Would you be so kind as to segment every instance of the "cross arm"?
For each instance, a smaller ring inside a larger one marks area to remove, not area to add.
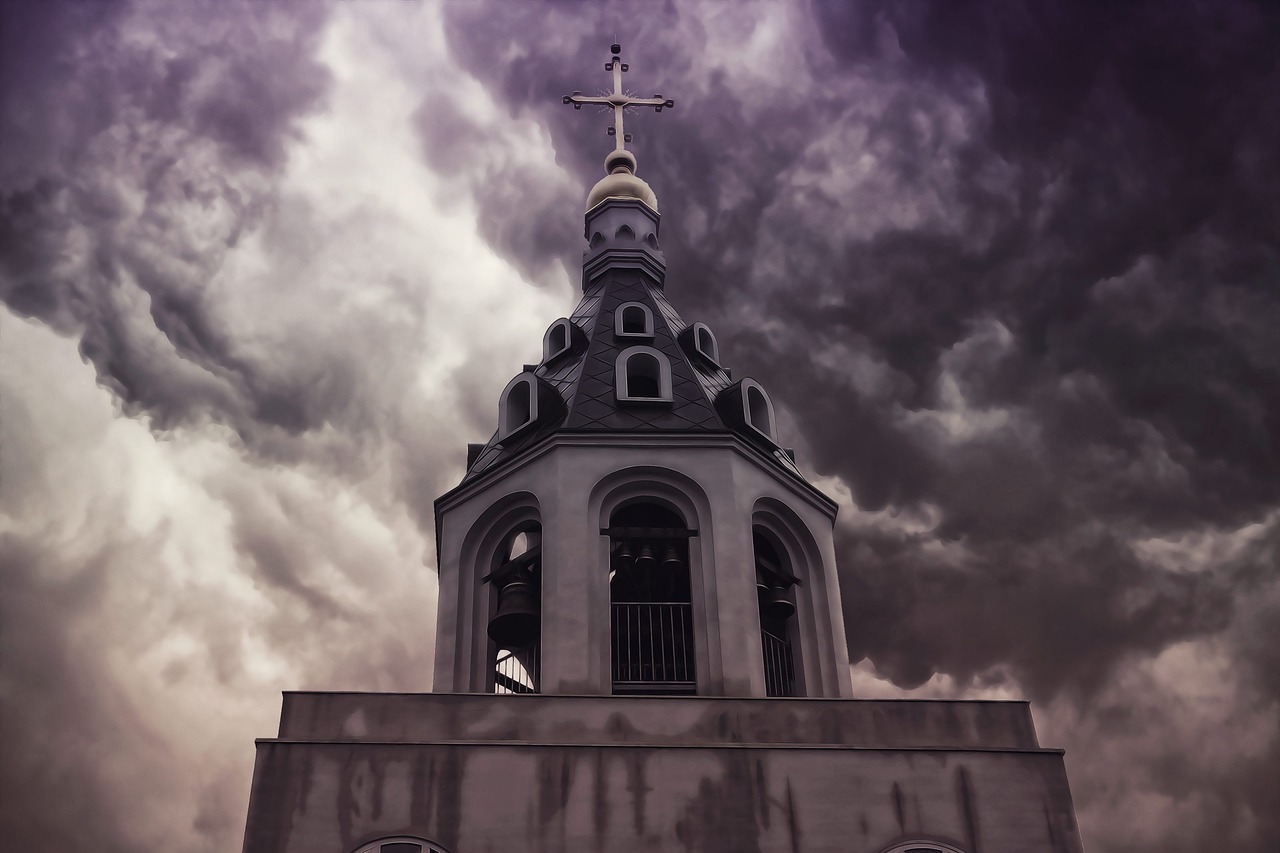
[[[612,107],[653,106],[658,113],[665,108],[674,108],[674,99],[663,99],[661,95],[656,95],[652,98],[642,98],[611,96],[586,96],[576,90],[573,94],[562,96],[562,104],[573,105],[575,109],[580,109],[584,105],[598,105]]]
[[[607,106],[613,106],[612,102],[608,96],[585,96],[576,91],[571,95],[564,95],[561,101],[565,104],[572,104],[575,109],[580,109],[583,104],[593,104]]]
[[[653,106],[657,112],[661,112],[665,108],[673,108],[675,104],[673,99],[664,99],[659,93],[652,98],[639,98],[629,97],[625,106]]]

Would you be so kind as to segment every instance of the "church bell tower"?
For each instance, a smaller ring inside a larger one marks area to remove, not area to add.
[[[622,93],[623,61],[615,51],[606,67],[614,76],[614,93],[603,97],[566,96],[565,103],[612,106],[616,147],[605,159],[605,174],[586,197],[581,299],[570,315],[552,321],[543,337],[541,361],[525,365],[500,394],[497,431],[487,444],[471,446],[464,481],[436,502],[441,587],[434,689],[447,692],[539,693],[559,695],[850,696],[850,681],[832,538],[836,504],[806,481],[779,436],[768,390],[723,362],[713,330],[701,322],[686,322],[668,300],[657,196],[640,177],[621,122],[628,107],[672,108],[672,100],[631,98]]]
[[[620,46],[614,44],[608,64],[613,93],[565,96],[564,104],[612,109],[614,146],[586,199],[581,297],[571,314],[549,322],[537,364],[526,364],[500,392],[494,436],[468,448],[465,476],[436,502],[439,605],[433,693],[412,694],[286,692],[278,738],[259,740],[244,848],[247,853],[479,853],[483,851],[840,851],[844,853],[1079,853],[1081,848],[1060,750],[1040,748],[1026,702],[854,700],[832,538],[837,505],[805,479],[779,434],[769,390],[724,362],[711,327],[683,319],[668,298],[657,195],[639,175],[623,122],[627,108],[671,109],[673,100],[626,95]]]

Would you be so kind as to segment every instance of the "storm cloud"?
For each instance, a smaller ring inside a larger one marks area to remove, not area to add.
[[[684,316],[714,328],[726,363],[769,388],[804,469],[842,505],[837,544],[855,684],[862,695],[1032,698],[1042,743],[1065,748],[1085,841],[1092,850],[1275,850],[1280,840],[1280,344],[1280,99],[1280,11],[1264,3],[671,2],[667,3],[263,2],[5,4],[0,159],[0,651],[5,740],[0,818],[16,847],[223,850],[239,846],[255,737],[273,732],[280,689],[428,689],[434,617],[431,500],[460,479],[466,444],[492,432],[498,392],[575,300],[582,200],[610,145],[603,116],[562,106],[561,94],[605,88],[608,43],[622,42],[632,91],[676,98],[676,110],[628,118],[641,173],[660,196],[669,297]]]

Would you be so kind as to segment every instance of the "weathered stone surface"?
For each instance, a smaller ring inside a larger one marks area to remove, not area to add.
[[[427,743],[491,741],[565,745],[616,745],[639,744],[669,746],[751,744],[785,744],[879,748],[946,748],[1039,749],[1027,703],[1019,702],[896,700],[754,699],[715,697],[636,697],[417,693],[403,694],[291,692],[285,693],[279,738],[286,740],[410,742]]]
[[[342,853],[378,838],[406,834],[427,839],[452,852],[497,850],[880,851],[906,839],[932,840],[974,853],[1063,853],[1081,850],[1060,751],[1038,748],[1025,703],[397,694],[287,694],[280,739],[259,741],[245,853],[333,850]]]

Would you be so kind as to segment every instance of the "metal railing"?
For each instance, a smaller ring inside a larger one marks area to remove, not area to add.
[[[516,650],[498,649],[494,667],[494,693],[506,693],[531,694],[539,692],[538,674],[539,662],[539,651],[537,642]]]
[[[789,640],[764,630],[762,634],[762,641],[766,689],[766,695],[772,697],[787,697],[794,696],[794,668],[792,651]]]
[[[615,693],[651,694],[656,693],[696,693],[696,677],[693,651],[691,605],[687,602],[621,602],[612,604],[612,678]]]

